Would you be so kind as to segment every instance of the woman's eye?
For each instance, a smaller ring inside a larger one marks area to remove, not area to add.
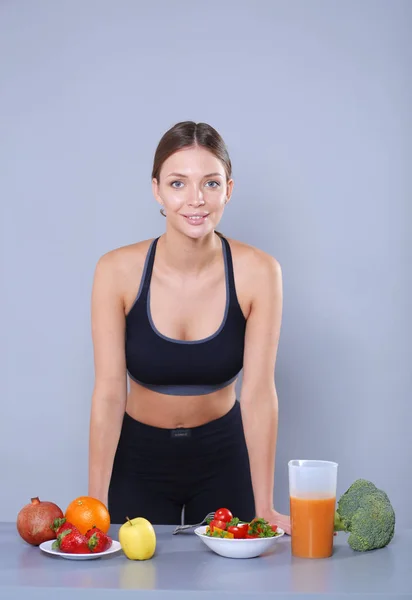
[[[184,185],[185,184],[181,181],[177,180],[171,183],[171,186],[175,189],[181,189]],[[220,183],[216,181],[210,181],[206,182],[206,187],[208,187],[214,189],[220,186]]]

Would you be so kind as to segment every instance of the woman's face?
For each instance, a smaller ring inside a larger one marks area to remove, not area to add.
[[[192,147],[175,152],[163,163],[160,174],[160,183],[153,179],[153,190],[155,198],[163,207],[166,213],[168,225],[190,237],[197,239],[202,237],[214,230],[222,217],[225,205],[229,201],[233,186],[233,180],[227,182],[224,168],[221,162],[209,151],[201,147]]]

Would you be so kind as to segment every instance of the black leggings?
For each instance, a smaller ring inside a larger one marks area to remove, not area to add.
[[[186,524],[199,523],[207,513],[225,507],[242,520],[249,521],[255,516],[255,509],[248,454],[244,436],[239,402],[237,400],[232,409],[222,417],[200,426],[188,429],[165,429],[146,425],[125,414],[118,446],[115,456],[109,491],[108,506],[112,523],[118,524],[125,523],[126,517],[133,518],[139,516],[146,517],[152,524],[180,524],[183,505]]]

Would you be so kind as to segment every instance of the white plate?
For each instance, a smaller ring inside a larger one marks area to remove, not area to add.
[[[194,529],[195,533],[211,550],[220,555],[229,558],[253,558],[259,556],[265,552],[284,535],[284,531],[280,528],[276,529],[279,535],[273,537],[246,539],[233,539],[212,537],[205,535],[207,525]]]
[[[48,554],[62,558],[73,560],[91,560],[100,558],[117,552],[121,550],[121,546],[119,542],[114,539],[110,548],[104,552],[87,554],[76,554],[66,553],[59,550],[55,550],[51,547],[55,540],[51,540],[42,543],[39,547],[42,551]]]

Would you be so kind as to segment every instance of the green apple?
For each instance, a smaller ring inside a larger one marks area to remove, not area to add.
[[[127,516],[127,521],[119,528],[119,541],[125,555],[132,560],[146,560],[152,558],[155,552],[156,546],[156,537],[154,529],[151,523],[146,519],[142,517],[137,517],[130,520]]]

